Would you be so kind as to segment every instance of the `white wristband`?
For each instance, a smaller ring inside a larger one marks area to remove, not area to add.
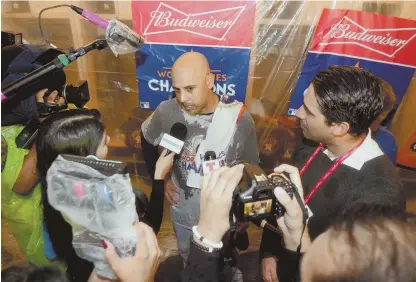
[[[193,233],[198,239],[199,240],[205,244],[213,248],[217,249],[221,249],[223,246],[223,244],[221,240],[219,243],[215,243],[207,239],[200,235],[200,234],[197,229],[197,226],[193,226],[192,229]]]

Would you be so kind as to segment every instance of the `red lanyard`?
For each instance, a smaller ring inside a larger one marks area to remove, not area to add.
[[[305,205],[308,203],[311,198],[322,184],[335,170],[338,166],[342,164],[343,161],[347,158],[362,144],[365,139],[365,137],[364,137],[357,146],[356,146],[348,151],[334,162],[334,163],[325,173],[318,181],[311,190],[306,196],[304,200],[305,201]],[[302,176],[305,171],[309,166],[312,161],[324,146],[321,142],[320,144],[311,156],[306,162],[300,171],[300,175]]]

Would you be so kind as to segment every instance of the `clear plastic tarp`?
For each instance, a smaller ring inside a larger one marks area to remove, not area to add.
[[[268,172],[281,162],[290,162],[299,132],[295,117],[287,115],[290,100],[312,41],[316,26],[324,9],[342,9],[355,10],[409,19],[416,20],[416,2],[406,1],[256,1],[255,12],[245,98],[246,105],[255,120],[260,156],[263,168]],[[65,69],[68,84],[75,84],[81,80],[88,80],[91,99],[86,107],[99,109],[102,114],[102,119],[111,138],[108,159],[120,160],[129,164],[129,170],[133,183],[146,191],[150,191],[150,182],[140,148],[140,128],[143,121],[151,114],[151,110],[143,109],[139,103],[139,93],[136,58],[134,53],[115,56],[109,48],[101,51],[93,51],[73,63]],[[40,33],[37,18],[41,9],[58,4],[72,4],[97,14],[106,19],[117,19],[131,28],[135,25],[133,14],[141,11],[132,11],[132,3],[128,1],[2,1],[2,30],[14,33],[22,33],[24,41],[31,44],[45,44]],[[66,50],[71,47],[76,49],[98,39],[105,39],[105,30],[98,28],[67,7],[62,7],[42,13],[42,26],[45,36],[56,46]],[[401,118],[392,120],[390,129],[395,135],[400,149],[407,141],[411,132],[415,131],[415,110],[416,105],[415,82],[413,77],[396,115]],[[198,5],[198,1],[182,1],[189,5]],[[172,6],[175,1],[164,1]],[[213,9],[217,2],[213,1]]]

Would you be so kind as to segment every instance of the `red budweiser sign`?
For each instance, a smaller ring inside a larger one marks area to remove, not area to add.
[[[133,17],[133,24],[134,30],[144,36],[148,43],[171,43],[213,46],[251,47],[254,22],[255,6],[255,1],[168,1],[164,2],[160,1],[132,1]]]
[[[416,21],[363,12],[347,10],[333,10],[325,9],[323,12],[315,32],[310,51],[315,52],[352,56],[365,59],[392,63],[410,66],[416,66]]]

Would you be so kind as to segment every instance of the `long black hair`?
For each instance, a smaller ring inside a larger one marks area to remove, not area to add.
[[[73,280],[78,281],[82,280],[87,281],[89,273],[93,270],[92,264],[78,257],[72,245],[72,228],[64,219],[60,212],[55,209],[48,203],[46,175],[48,170],[56,158],[60,154],[69,154],[81,156],[95,155],[98,147],[103,138],[105,130],[103,123],[99,120],[100,116],[98,110],[76,109],[74,110],[62,111],[53,114],[41,124],[38,137],[36,144],[37,158],[37,168],[41,183],[43,217],[46,229],[48,231],[53,248],[59,260],[68,264],[68,273]]]

